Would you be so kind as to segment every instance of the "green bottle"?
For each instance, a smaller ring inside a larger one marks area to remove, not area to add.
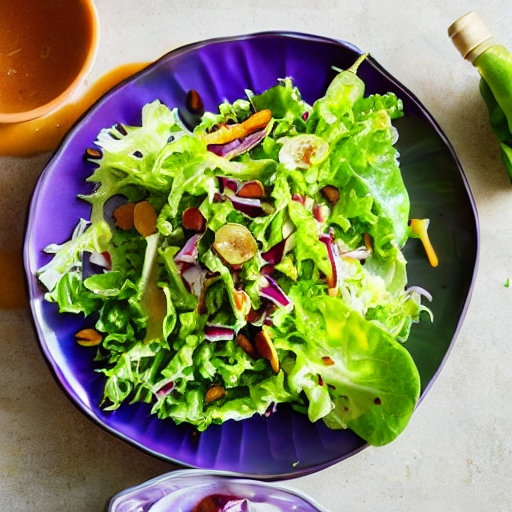
[[[497,43],[494,39],[492,34],[478,15],[474,12],[470,12],[454,22],[448,29],[448,34],[452,41],[463,57],[471,62],[480,73],[480,93],[488,108],[491,127],[499,141],[503,160],[512,183],[512,55],[507,48]]]

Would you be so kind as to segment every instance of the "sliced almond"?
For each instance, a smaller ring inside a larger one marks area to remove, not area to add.
[[[211,403],[225,396],[225,391],[220,385],[214,384],[207,391],[205,395],[205,403]]]
[[[244,334],[239,333],[236,338],[237,343],[247,355],[253,359],[258,359],[261,357],[257,350],[248,338]]]
[[[266,331],[260,331],[255,338],[255,342],[256,348],[260,355],[267,359],[270,363],[272,368],[275,373],[278,373],[280,369],[280,365],[277,352],[273,343],[269,335]]]
[[[190,207],[185,210],[182,215],[182,224],[185,229],[194,231],[199,232],[203,232],[205,225],[205,219],[199,209],[194,207]]]
[[[265,197],[265,189],[262,183],[258,180],[253,180],[242,183],[236,194],[238,197],[247,198],[257,199]]]
[[[188,91],[186,98],[186,106],[187,110],[193,114],[200,115],[204,115],[204,105],[199,93],[195,90],[192,89]]]
[[[322,356],[322,360],[324,364],[324,365],[329,366],[333,365],[336,363],[328,356],[324,356],[323,358]]]
[[[330,185],[328,185],[324,187],[321,191],[324,196],[330,203],[334,205],[335,204],[339,201],[340,195],[339,191],[337,187]]]
[[[114,210],[113,215],[114,221],[117,227],[123,230],[128,230],[134,227],[134,215],[135,203],[130,202],[121,205]]]
[[[366,249],[371,252],[373,251],[373,240],[372,236],[368,233],[364,233],[363,236],[364,244]]]
[[[87,328],[81,330],[74,335],[78,344],[82,346],[95,346],[100,344],[103,338],[99,332],[92,328]]]
[[[248,134],[265,127],[269,123],[272,118],[272,113],[269,109],[265,109],[255,113],[243,122],[242,125],[246,132]]]
[[[87,148],[85,152],[86,156],[92,159],[101,159],[102,157],[102,153],[100,150],[93,148]]]
[[[153,205],[147,201],[142,201],[135,204],[134,209],[134,225],[137,231],[145,238],[155,233],[157,229],[156,224],[158,215]]]

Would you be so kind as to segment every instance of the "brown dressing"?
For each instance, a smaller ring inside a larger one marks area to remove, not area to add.
[[[16,113],[34,109],[53,100],[67,89],[78,75],[87,57],[93,35],[93,21],[84,3],[80,1],[71,1],[47,0],[35,2],[30,0],[2,0],[2,6],[0,10],[0,111],[6,113]]]
[[[19,252],[11,251],[0,251],[0,309],[6,309],[10,310],[23,308],[28,305],[28,301],[25,283],[24,271],[21,256]]]
[[[0,124],[0,155],[9,156],[30,156],[54,150],[72,125],[98,98],[118,83],[146,67],[148,63],[130,63],[118,67],[108,72],[94,83],[83,95],[74,102],[65,105],[56,111],[34,120],[21,123],[5,124]]]

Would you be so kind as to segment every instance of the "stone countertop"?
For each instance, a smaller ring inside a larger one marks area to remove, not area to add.
[[[207,38],[271,30],[305,32],[349,41],[368,53],[421,100],[449,138],[462,164],[477,205],[481,230],[480,267],[467,316],[441,374],[416,411],[406,431],[392,444],[381,448],[368,448],[347,460],[315,474],[286,482],[305,492],[331,511],[457,511],[512,510],[512,442],[509,438],[512,421],[512,351],[510,347],[512,289],[503,285],[512,275],[512,190],[478,90],[478,72],[460,57],[447,36],[448,25],[468,11],[476,10],[488,25],[497,40],[512,48],[512,10],[509,0],[431,0],[427,2],[392,0],[350,2],[341,0],[248,0],[235,2],[223,0],[177,2],[172,0],[97,0],[101,30],[99,54],[88,80],[93,81],[118,64],[152,61],[173,48]],[[175,468],[171,465],[143,453],[96,426],[73,405],[59,388],[39,351],[28,307],[0,313],[0,512],[81,512],[102,511],[111,495]],[[50,154],[27,158],[0,157],[0,219],[0,250],[21,250],[27,207],[36,182]]]

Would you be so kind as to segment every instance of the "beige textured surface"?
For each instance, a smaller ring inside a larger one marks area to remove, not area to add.
[[[404,435],[387,447],[366,450],[348,460],[318,473],[288,483],[308,493],[333,512],[356,511],[476,512],[512,510],[512,439],[511,435],[512,413],[512,289],[503,285],[512,275],[512,188],[501,163],[498,146],[489,128],[486,111],[478,92],[478,77],[474,68],[457,53],[446,32],[452,21],[472,10],[478,11],[498,41],[512,48],[512,8],[509,0],[432,0],[417,3],[406,0],[354,1],[342,0],[220,0],[179,2],[172,0],[96,0],[102,28],[99,53],[90,81],[121,63],[151,60],[178,46],[206,38],[267,30],[293,30],[349,40],[371,54],[424,103],[451,141],[464,168],[477,204],[481,226],[480,268],[469,312],[444,370],[416,412]],[[101,512],[110,495],[174,468],[143,453],[108,434],[82,415],[59,389],[39,352],[28,309],[0,313],[0,512]],[[25,214],[32,189],[49,155],[30,158],[0,158],[0,249],[21,249]]]

